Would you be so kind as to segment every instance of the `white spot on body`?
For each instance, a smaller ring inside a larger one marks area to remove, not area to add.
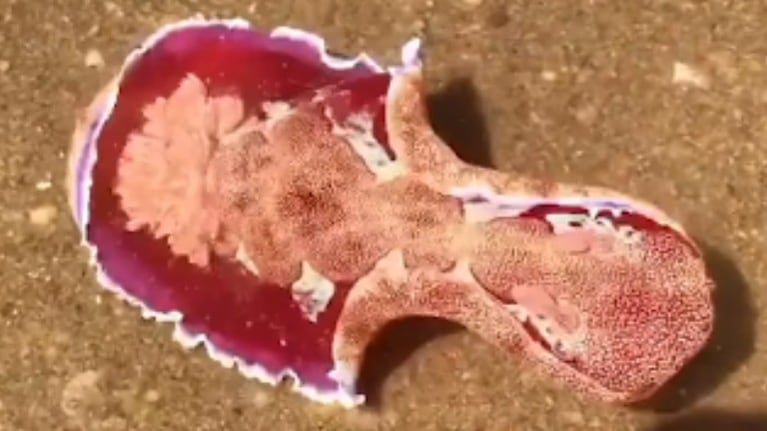
[[[494,219],[504,217],[517,217],[522,212],[518,209],[514,208],[501,208],[496,204],[492,202],[467,202],[463,204],[464,220],[467,224],[478,224],[488,222]]]
[[[596,215],[591,210],[588,214],[550,214],[545,217],[552,228],[554,234],[565,240],[569,247],[576,246],[570,251],[584,252],[588,250],[607,252],[614,252],[629,253],[625,256],[636,256],[637,250],[634,246],[640,243],[642,239],[642,233],[629,225],[616,224],[611,218]],[[578,235],[591,233],[594,237],[590,240],[586,240]]]
[[[563,327],[550,317],[545,314],[518,303],[506,304],[504,308],[517,320],[523,325],[527,324],[532,326],[535,330],[537,336],[541,337],[550,348],[556,350],[559,356],[566,357],[576,352],[582,352],[585,347],[584,342],[586,335],[586,325],[580,324],[575,328],[569,331]]]
[[[411,66],[416,66],[420,65],[421,45],[422,45],[421,40],[417,38],[413,38],[408,41],[401,49],[401,56],[402,64],[406,67]]]
[[[328,377],[337,382],[339,386],[348,392],[353,393],[355,389],[355,384],[357,377],[357,373],[352,366],[336,359],[334,368],[328,373]]]
[[[457,261],[455,267],[450,271],[449,275],[457,281],[463,283],[475,285],[479,284],[474,275],[471,269],[469,259],[464,258]]]
[[[626,225],[617,225],[610,219],[605,217],[597,216],[595,211],[590,210],[588,214],[550,214],[546,216],[546,219],[551,225],[555,234],[559,234],[581,229],[590,229],[598,233],[616,237],[628,244],[632,244],[638,242],[640,238],[639,232],[630,226]]]
[[[368,169],[377,176],[379,181],[384,182],[403,176],[407,173],[407,168],[402,162],[391,160],[383,147],[377,140],[373,134],[373,118],[368,114],[353,114],[347,118],[344,125],[339,125],[333,118],[331,112],[326,112],[326,116],[330,119],[333,125],[332,133],[344,139],[361,159]]]
[[[238,262],[243,264],[248,271],[257,276],[259,275],[259,271],[256,265],[249,256],[242,243],[241,242],[236,251],[235,258]]]
[[[545,216],[547,221],[552,227],[554,233],[559,234],[582,228],[587,225],[589,225],[592,220],[591,215],[587,214],[549,214]]]
[[[332,281],[326,278],[312,267],[308,262],[304,261],[302,265],[301,277],[291,285],[293,300],[298,303],[306,318],[312,322],[316,322],[319,314],[325,311],[335,292],[335,286]]]
[[[274,124],[280,121],[292,113],[292,108],[289,103],[281,101],[271,101],[262,103],[262,108],[266,116],[265,126],[267,130],[272,128]]]
[[[374,172],[380,182],[386,182],[403,176],[407,174],[407,168],[402,162],[398,161],[392,161],[394,162],[389,162],[385,165],[378,168]]]

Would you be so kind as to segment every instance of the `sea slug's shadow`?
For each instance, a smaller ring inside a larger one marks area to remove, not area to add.
[[[484,118],[479,97],[474,86],[469,78],[459,78],[449,82],[444,88],[428,97],[427,103],[429,112],[429,119],[435,131],[453,150],[463,161],[485,167],[492,167],[492,163],[488,130]]]
[[[650,428],[645,431],[752,431],[767,430],[767,412],[731,412],[719,410],[712,410],[706,409],[672,417]]]
[[[377,409],[382,406],[382,391],[385,380],[395,369],[404,363],[419,349],[435,339],[464,330],[460,325],[442,319],[426,317],[411,317],[392,322],[383,328],[372,344],[366,350],[365,356],[359,379],[359,391],[366,396],[366,408]]]
[[[743,276],[733,261],[717,250],[699,240],[709,272],[716,285],[713,297],[715,312],[714,328],[709,343],[692,361],[657,394],[649,400],[634,406],[640,409],[646,409],[658,412],[673,412],[689,406],[715,389],[746,360],[753,354],[755,346],[756,311],[750,299],[748,287]]]

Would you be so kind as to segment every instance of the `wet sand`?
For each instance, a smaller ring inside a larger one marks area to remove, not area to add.
[[[164,2],[57,0],[46,2],[0,0],[0,413],[0,430],[378,430],[750,430],[767,429],[767,418],[756,413],[767,408],[767,70],[767,7],[760,1],[723,2],[578,0],[569,2],[393,0],[285,2],[205,1]],[[382,337],[364,378],[375,407],[352,412],[313,404],[281,388],[270,388],[217,365],[201,351],[186,352],[170,338],[171,327],[142,320],[137,312],[97,286],[67,211],[63,187],[65,156],[74,116],[118,67],[131,46],[161,24],[199,12],[223,17],[242,16],[265,28],[287,23],[324,34],[334,51],[355,53],[363,49],[382,61],[396,61],[400,44],[413,35],[424,36],[434,126],[466,159],[499,169],[610,186],[655,202],[685,224],[704,246],[718,289],[716,296],[718,320],[710,346],[655,399],[638,407],[618,407],[580,399],[529,371],[465,331],[437,321],[416,321],[394,327]]]

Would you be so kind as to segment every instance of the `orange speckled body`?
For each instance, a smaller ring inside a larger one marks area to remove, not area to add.
[[[522,355],[575,389],[610,401],[633,402],[653,394],[704,346],[712,327],[711,283],[698,250],[680,226],[654,206],[609,190],[522,177],[465,164],[435,135],[427,121],[420,61],[413,58],[402,68],[385,73],[374,69],[350,86],[320,85],[295,97],[255,102],[234,84],[224,87],[190,68],[164,86],[164,92],[140,107],[142,121],[123,136],[109,130],[137,108],[115,108],[95,146],[106,153],[118,149],[92,168],[88,221],[74,210],[90,244],[97,249],[115,236],[122,245],[137,241],[132,256],[154,253],[178,271],[152,289],[141,288],[142,281],[122,281],[118,287],[152,310],[205,312],[209,323],[187,323],[214,346],[230,345],[227,354],[251,366],[290,371],[304,386],[302,392],[318,400],[352,398],[365,349],[386,323],[410,315],[429,315],[457,321],[498,347]],[[93,125],[108,89],[94,103],[74,139],[73,154],[83,151],[84,125]],[[261,308],[269,304],[273,318],[245,305],[214,305],[217,288],[221,295],[250,299]],[[118,250],[103,253],[102,270],[118,272],[126,258]],[[227,280],[179,290],[195,273]],[[316,329],[317,346],[285,353]],[[162,279],[164,270],[148,259],[140,266]],[[216,329],[209,321],[227,310],[243,319],[223,318]],[[277,337],[268,350],[259,329]],[[270,368],[259,361],[267,356],[283,358]],[[70,159],[70,182],[76,175],[78,156]]]

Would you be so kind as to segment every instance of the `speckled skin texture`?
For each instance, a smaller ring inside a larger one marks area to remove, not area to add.
[[[650,397],[700,351],[710,337],[715,314],[711,302],[713,287],[699,250],[678,224],[652,205],[607,189],[511,175],[462,162],[434,132],[428,118],[422,67],[409,42],[403,49],[404,66],[386,74],[349,66],[346,81],[305,88],[338,75],[324,63],[302,74],[313,56],[297,57],[305,45],[293,43],[286,57],[271,51],[285,42],[279,29],[266,39],[240,21],[215,22],[183,21],[132,59],[114,88],[114,106],[100,92],[85,113],[108,112],[76,123],[71,161],[94,159],[95,163],[68,163],[75,181],[75,218],[102,272],[101,283],[186,332],[175,338],[193,347],[192,336],[204,337],[208,347],[273,375],[286,369],[294,374],[298,390],[349,399],[359,394],[358,376],[368,348],[389,322],[413,316],[429,316],[459,323],[505,351],[523,356],[579,393],[607,402],[636,402]]]
[[[226,2],[192,7],[174,3],[152,6],[122,2],[89,5],[65,0],[41,4],[8,1],[0,5],[4,19],[0,36],[0,59],[9,62],[0,74],[4,115],[0,119],[4,140],[0,164],[3,240],[0,255],[3,291],[0,319],[4,335],[0,341],[0,423],[6,429],[299,429],[487,429],[720,430],[739,424],[764,425],[764,418],[746,413],[765,407],[767,363],[763,354],[767,333],[763,317],[767,254],[764,229],[765,202],[754,198],[764,190],[765,94],[765,13],[760,2],[745,1],[729,5],[688,3],[628,5],[586,1],[569,4],[483,1],[478,7],[458,2],[371,2],[365,10],[339,2],[255,3]],[[37,191],[35,183],[48,179],[63,184],[63,163],[74,108],[82,106],[116,69],[128,45],[160,24],[199,11],[245,16],[267,27],[287,23],[319,30],[341,51],[366,50],[394,60],[398,44],[416,30],[429,37],[429,70],[437,129],[466,157],[504,170],[555,176],[558,180],[605,184],[651,200],[680,220],[702,243],[720,290],[715,298],[721,318],[709,349],[648,408],[624,409],[582,402],[505,360],[506,356],[465,332],[427,321],[395,328],[375,347],[386,359],[363,373],[381,401],[379,413],[347,412],[315,406],[285,391],[270,391],[210,362],[202,352],[190,355],[167,341],[167,328],[142,323],[128,307],[103,295],[92,279],[81,254],[70,252],[77,241],[59,186]],[[705,69],[713,82],[707,90],[671,85],[672,62],[683,61]],[[27,211],[51,203],[60,215],[46,226],[29,224]],[[85,69],[82,56],[93,47],[105,55],[106,65],[102,70]],[[480,99],[480,115],[471,106]]]

